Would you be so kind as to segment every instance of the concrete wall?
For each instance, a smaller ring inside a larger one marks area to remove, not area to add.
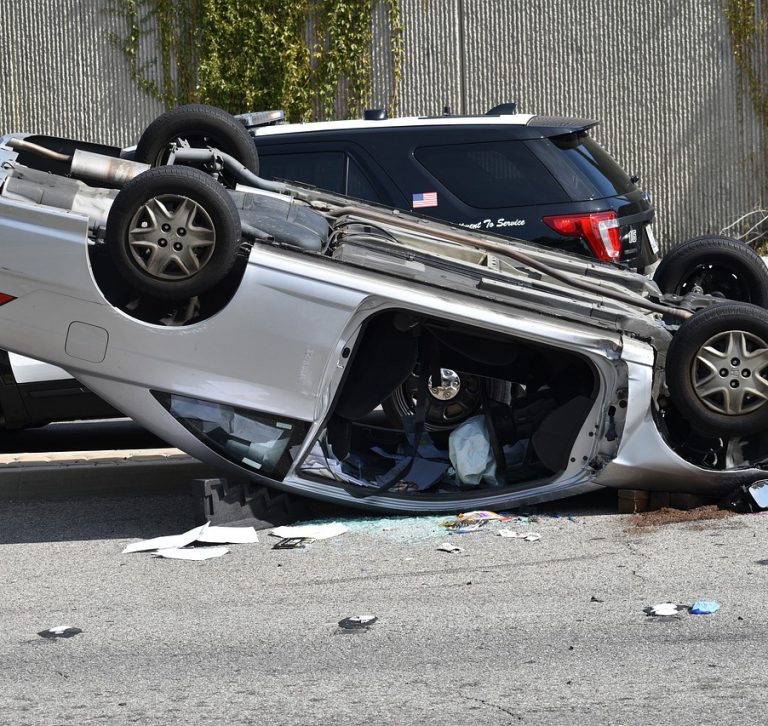
[[[666,245],[698,233],[715,232],[746,212],[767,202],[766,133],[740,89],[721,0],[401,0],[404,26],[405,56],[400,112],[406,114],[436,114],[447,104],[455,112],[482,112],[499,102],[514,100],[524,112],[585,116],[602,120],[594,134],[628,171],[639,172],[658,209],[657,235]],[[108,39],[108,32],[124,32],[120,19],[109,12],[111,0],[1,0],[5,32],[0,51],[0,129],[51,132],[119,144],[134,143],[145,124],[161,110],[160,104],[137,90],[121,54]],[[389,40],[378,14],[376,23],[374,105],[384,104],[392,82],[387,49]]]

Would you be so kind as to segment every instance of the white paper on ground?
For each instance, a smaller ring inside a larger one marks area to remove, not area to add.
[[[205,543],[224,544],[240,544],[255,543],[259,542],[257,533],[254,527],[239,527],[215,526],[211,525],[200,534],[196,541]]]
[[[272,530],[270,534],[282,538],[306,537],[316,540],[321,540],[326,539],[340,535],[348,531],[346,526],[337,522],[327,524],[315,525],[281,526]]]
[[[152,553],[154,556],[171,559],[188,560],[194,560],[198,561],[205,560],[222,556],[230,552],[229,548],[225,547],[204,547],[200,548],[169,548],[156,551]]]
[[[182,534],[176,535],[163,536],[130,544],[123,551],[123,553],[130,553],[143,551],[156,550],[185,547],[198,539],[201,534],[210,526],[207,522],[201,526],[188,531]]]
[[[503,529],[498,531],[498,535],[507,538],[519,538],[531,542],[541,540],[541,535],[535,532],[519,533],[514,530]]]
[[[658,604],[645,609],[649,614],[657,616],[672,616],[676,615],[684,610],[684,607],[676,604],[667,602]]]

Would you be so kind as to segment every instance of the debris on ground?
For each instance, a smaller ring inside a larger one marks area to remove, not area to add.
[[[202,561],[222,556],[230,552],[229,548],[221,546],[211,546],[209,547],[202,547],[168,548],[155,551],[151,553],[153,556],[162,558],[195,561]]]
[[[282,538],[272,546],[272,549],[276,549],[280,550],[285,549],[304,549],[315,541],[312,537],[289,537],[287,538]]]
[[[445,542],[440,544],[437,548],[438,551],[442,551],[450,553],[455,553],[457,554],[463,552],[463,548],[452,544],[447,542]]]
[[[688,610],[688,606],[675,604],[670,602],[666,602],[644,608],[644,612],[649,616],[656,616],[665,617],[676,616]]]
[[[740,486],[730,494],[721,504],[722,507],[738,513],[749,513],[761,511],[768,509],[768,480],[762,480],[749,485]]]
[[[171,559],[202,560],[218,557],[230,551],[226,548],[222,547],[193,548],[187,547],[193,543],[214,544],[245,544],[258,542],[258,535],[253,527],[240,527],[214,526],[205,524],[178,535],[163,536],[130,544],[124,548],[123,554],[138,552],[149,552],[154,555]]]
[[[704,614],[712,614],[721,608],[720,604],[713,601],[703,601],[696,601],[690,608],[690,613],[695,615]]]
[[[768,509],[768,480],[761,480],[763,481],[756,482],[749,486],[747,490],[756,508],[762,510]]]
[[[358,615],[345,618],[338,622],[339,627],[346,630],[357,630],[364,629],[366,630],[377,621],[378,617],[371,615]]]
[[[445,519],[445,515],[423,515],[405,517],[397,516],[345,519],[344,522],[350,533],[383,538],[405,545],[414,545],[421,542],[444,537],[445,531],[441,525]]]
[[[590,597],[590,602],[597,603],[602,603],[605,601],[602,599],[600,599],[596,597],[594,595]]]
[[[485,510],[470,511],[472,512],[461,513],[451,519],[440,522],[440,526],[456,531],[474,525],[482,526],[491,521],[506,522],[512,521],[519,522],[527,522],[528,518]]]
[[[498,530],[498,535],[507,538],[512,538],[521,539],[525,541],[532,542],[537,541],[541,539],[541,534],[534,532],[518,532],[514,530],[506,529]]]
[[[40,631],[36,634],[47,639],[52,639],[69,638],[84,632],[79,628],[67,625],[60,625],[44,630]]]
[[[449,534],[464,534],[468,533],[477,532],[481,530],[485,525],[487,521],[478,521],[478,522],[467,524],[449,529]]]
[[[258,535],[254,527],[250,526],[246,527],[234,526],[217,526],[209,525],[197,538],[197,542],[213,544],[245,544],[258,543]]]
[[[733,512],[718,508],[716,505],[708,505],[688,510],[682,510],[666,507],[658,510],[638,513],[630,516],[630,522],[633,527],[640,528],[657,526],[669,524],[723,519],[733,516]]]
[[[273,529],[270,534],[284,539],[289,538],[309,538],[313,540],[322,540],[332,538],[341,535],[349,530],[346,526],[338,522],[329,522],[331,523],[313,524],[309,524],[293,526],[283,526]]]

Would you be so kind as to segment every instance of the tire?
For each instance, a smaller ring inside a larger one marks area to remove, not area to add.
[[[768,308],[768,269],[759,255],[745,243],[728,237],[716,236],[701,236],[682,242],[663,257],[657,268],[653,278],[663,293],[682,295],[691,292],[701,292],[741,302],[745,302]]]
[[[155,119],[146,129],[140,138],[135,151],[135,160],[155,166],[163,165],[167,162],[170,144],[179,139],[187,141],[192,148],[214,147],[234,157],[255,174],[259,173],[258,153],[253,140],[244,125],[228,113],[218,108],[201,104],[190,104],[167,111]]]
[[[669,347],[666,364],[666,379],[672,401],[694,428],[702,433],[725,437],[747,435],[768,430],[768,312],[756,306],[740,303],[726,303],[701,310],[680,326]]]
[[[137,176],[118,193],[109,213],[105,241],[111,258],[119,274],[138,291],[157,298],[180,300],[201,294],[213,288],[227,275],[234,265],[239,246],[241,231],[239,214],[227,190],[202,171],[187,167],[168,166],[151,169]]]
[[[441,368],[443,375],[442,386],[429,389],[425,424],[426,431],[449,431],[477,413],[481,405],[484,392],[489,395],[493,394],[499,386],[504,386],[504,382],[485,379],[479,376]],[[395,390],[382,404],[382,408],[390,424],[396,428],[402,427],[402,417],[414,414],[418,383],[418,376],[412,375]]]

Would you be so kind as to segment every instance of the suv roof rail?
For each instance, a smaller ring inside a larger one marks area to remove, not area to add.
[[[388,116],[386,109],[365,109],[363,115],[363,120],[386,120]]]
[[[496,105],[487,111],[485,115],[515,115],[517,112],[517,106],[516,102],[509,102]]]
[[[236,115],[235,117],[243,123],[246,128],[252,128],[280,124],[285,123],[285,112],[282,110],[268,110],[270,111],[253,112]]]

